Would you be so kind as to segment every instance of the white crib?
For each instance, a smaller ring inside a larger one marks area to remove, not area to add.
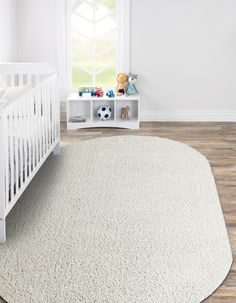
[[[6,218],[9,213],[34,176],[40,168],[51,152],[58,155],[60,151],[59,143],[60,139],[59,108],[58,79],[58,74],[56,65],[50,64],[25,64],[0,64],[0,87],[11,87],[11,90],[17,87],[23,88],[21,94],[8,100],[3,98],[0,102],[0,243],[6,242]]]

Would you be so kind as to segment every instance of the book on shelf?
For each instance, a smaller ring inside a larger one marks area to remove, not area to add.
[[[72,116],[71,118],[70,116],[69,122],[73,123],[77,123],[86,122],[86,118],[82,116]]]

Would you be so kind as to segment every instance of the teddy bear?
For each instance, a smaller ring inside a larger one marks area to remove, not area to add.
[[[119,73],[117,76],[117,96],[121,96],[125,94],[126,92],[126,90],[128,86],[128,75],[124,73]]]

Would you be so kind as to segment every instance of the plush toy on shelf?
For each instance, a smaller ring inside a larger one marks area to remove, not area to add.
[[[129,115],[130,107],[128,106],[121,108],[121,119],[124,120],[129,120]]]
[[[117,96],[121,96],[125,94],[126,92],[126,90],[128,86],[128,75],[124,73],[119,73],[117,76]]]
[[[131,74],[130,72],[128,79],[128,86],[126,92],[127,95],[133,95],[138,93],[136,88],[135,85],[136,80],[137,82],[138,76],[137,74]]]

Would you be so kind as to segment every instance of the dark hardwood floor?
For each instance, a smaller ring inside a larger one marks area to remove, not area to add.
[[[234,257],[234,260],[231,271],[222,285],[214,294],[204,301],[206,303],[236,303],[236,123],[157,123],[151,122],[141,124],[141,129],[137,130],[107,129],[92,129],[73,131],[67,131],[64,121],[61,126],[61,140],[62,146],[83,140],[107,136],[133,135],[154,136],[165,137],[183,142],[195,148],[209,159],[215,177],[227,227]]]

